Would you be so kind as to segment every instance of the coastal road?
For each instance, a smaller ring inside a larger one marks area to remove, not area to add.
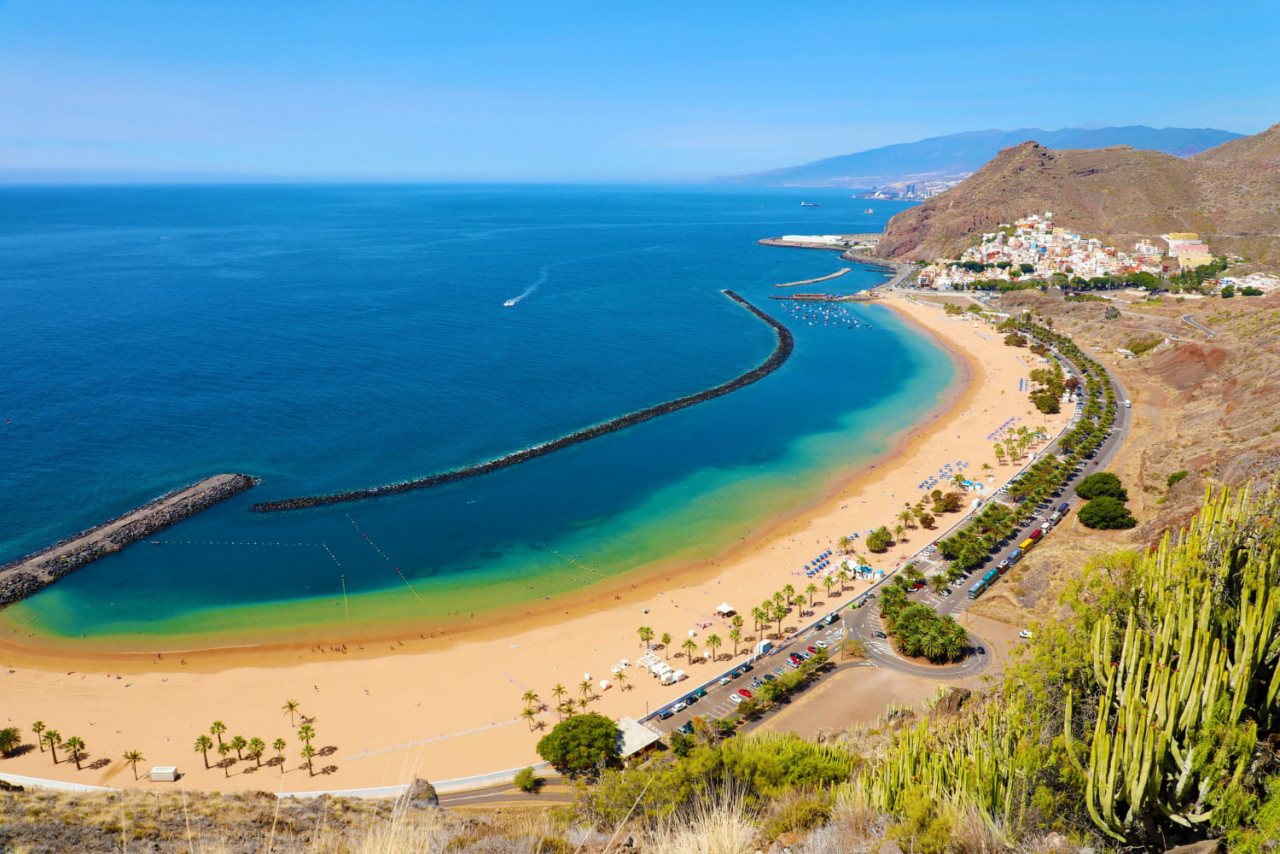
[[[540,791],[532,794],[523,792],[510,783],[506,783],[458,792],[439,795],[439,806],[447,808],[517,804],[525,804],[532,805],[573,803],[574,795],[566,778],[554,774],[543,778],[543,785]]]
[[[1132,410],[1123,404],[1129,398],[1123,386],[1108,372],[1117,400],[1115,422],[1092,458],[1084,460],[1053,498],[1038,507],[1024,507],[1023,523],[1000,549],[983,564],[969,573],[964,579],[952,585],[952,595],[939,597],[927,587],[913,595],[912,599],[918,599],[927,592],[929,597],[937,599],[935,610],[942,615],[955,615],[963,612],[973,601],[968,598],[968,588],[990,568],[1007,558],[1029,534],[1043,523],[1058,505],[1065,503],[1069,505],[1068,514],[1083,502],[1074,494],[1074,488],[1084,476],[1107,469],[1127,438],[1132,427]],[[927,551],[917,563],[926,576],[945,571],[950,563],[935,553]],[[1049,453],[1061,453],[1056,439],[1036,456],[1041,457]],[[1071,370],[1079,376],[1080,371],[1073,365]],[[1051,528],[1046,537],[1054,535]],[[1004,502],[1013,507],[1018,507],[1011,502]]]

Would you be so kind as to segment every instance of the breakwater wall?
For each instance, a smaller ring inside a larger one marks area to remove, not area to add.
[[[258,481],[244,474],[221,474],[173,491],[117,518],[84,531],[0,568],[0,607],[9,605],[35,593],[77,569],[181,521],[254,486]]]
[[[830,294],[810,294],[776,295],[770,297],[771,300],[786,301],[844,302],[869,302],[878,299],[878,295],[870,291],[851,294],[840,295]]]
[[[783,283],[772,285],[776,288],[787,288],[822,282],[838,278],[851,272],[852,268],[843,268],[835,272],[825,276],[787,283]]]
[[[733,379],[707,390],[652,406],[492,460],[425,477],[379,486],[326,495],[294,498],[255,504],[251,509],[256,512],[274,512],[307,508],[392,495],[410,491],[429,488],[486,474],[521,463],[594,438],[610,433],[728,394],[765,377],[783,364],[793,352],[793,339],[789,329],[733,291],[723,290],[725,295],[741,305],[770,327],[775,332],[776,342],[774,350],[764,362]]]
[[[901,284],[918,273],[918,269],[916,265],[864,254],[850,249],[840,255],[841,260],[847,260],[873,267],[892,274],[890,280],[875,287],[880,288],[891,288]]]

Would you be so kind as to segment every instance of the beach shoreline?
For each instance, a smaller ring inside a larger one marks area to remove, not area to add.
[[[55,651],[0,641],[9,716],[24,727],[37,718],[67,734],[77,731],[101,757],[116,758],[104,770],[77,772],[34,751],[3,763],[2,770],[100,785],[134,785],[118,758],[123,750],[142,749],[150,763],[189,765],[187,786],[225,790],[284,787],[289,791],[400,784],[408,774],[448,780],[535,762],[534,746],[542,734],[520,720],[521,694],[530,689],[550,704],[552,686],[563,683],[576,698],[581,681],[592,681],[588,711],[640,718],[723,666],[702,661],[685,662],[674,648],[691,632],[716,632],[725,639],[720,658],[731,652],[727,624],[713,616],[717,603],[731,601],[744,612],[785,584],[804,585],[800,566],[847,532],[892,524],[904,501],[920,495],[912,482],[962,459],[976,467],[990,459],[990,442],[980,437],[1013,415],[1042,423],[1016,385],[1031,370],[989,330],[892,295],[880,302],[945,349],[958,368],[951,386],[929,415],[895,437],[889,452],[852,471],[833,473],[808,505],[761,523],[742,539],[699,565],[658,564],[555,599],[540,608],[525,605],[448,626],[433,634],[395,625],[374,639],[321,641],[160,656]],[[311,778],[292,761],[282,778],[203,770],[189,743],[216,716],[235,731],[270,739],[290,731],[278,710],[286,697],[299,699],[336,759],[330,776]],[[691,672],[685,686],[661,686],[633,667],[627,670],[631,690],[600,686],[613,664],[639,656],[639,625],[673,634],[672,649],[658,651]],[[939,532],[917,531],[872,563],[886,569],[898,565]],[[821,595],[818,613],[847,602],[867,585],[859,582],[844,594]],[[995,465],[991,487],[1012,475],[1020,464]],[[75,717],[116,731],[95,731],[57,718]],[[1067,416],[1042,421],[1055,434]],[[748,618],[740,653],[755,636]],[[555,711],[538,715],[547,727],[556,723]]]

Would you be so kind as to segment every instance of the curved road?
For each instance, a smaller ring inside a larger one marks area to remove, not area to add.
[[[1206,334],[1207,338],[1211,339],[1215,337],[1216,333],[1212,331],[1194,319],[1194,314],[1181,315],[1181,320],[1196,329]]]

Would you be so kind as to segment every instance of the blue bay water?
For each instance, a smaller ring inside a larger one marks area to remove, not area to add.
[[[825,275],[844,265],[835,253],[760,247],[757,238],[786,234],[878,231],[900,205],[876,201],[873,215],[845,192],[686,188],[254,186],[0,189],[0,308],[6,328],[0,405],[0,562],[8,561],[206,475],[237,470],[263,479],[249,492],[76,573],[6,613],[7,620],[44,635],[143,645],[158,636],[248,634],[257,629],[432,617],[549,595],[668,558],[706,558],[762,522],[806,503],[828,476],[885,451],[892,437],[934,407],[954,375],[948,357],[879,306],[853,306],[838,324],[804,317],[806,310],[769,300],[773,284]],[[501,472],[432,490],[296,513],[251,515],[252,502],[371,486],[473,463],[725,381],[764,360],[775,343],[770,329],[719,292],[729,287],[788,324],[796,336],[795,354],[778,372],[738,392]],[[851,275],[810,288],[849,293],[882,282],[884,274],[858,266]]]

